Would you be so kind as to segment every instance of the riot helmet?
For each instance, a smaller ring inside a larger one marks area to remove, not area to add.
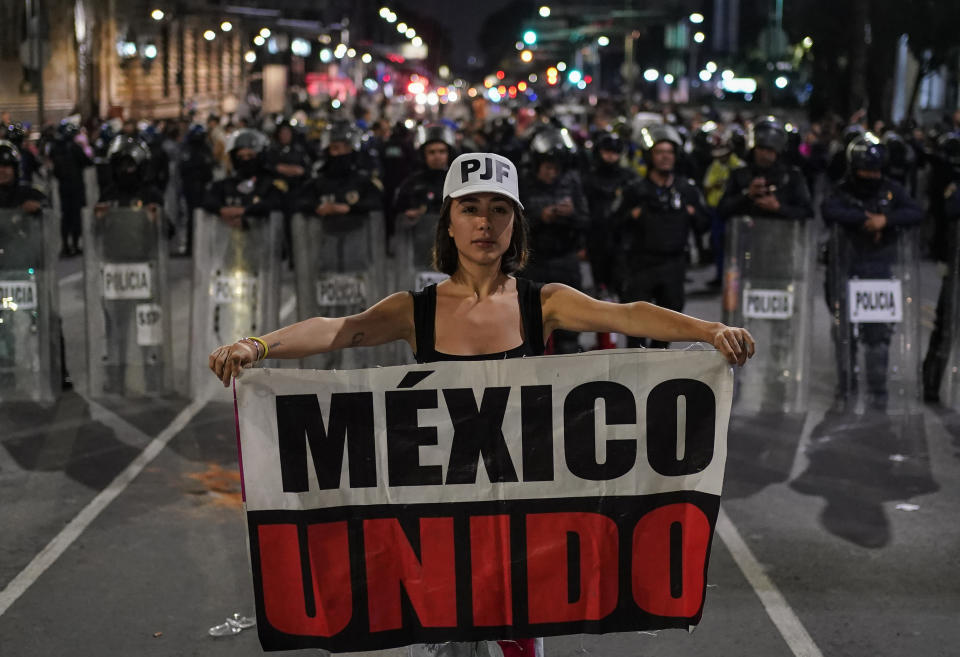
[[[854,138],[846,148],[846,157],[849,172],[866,171],[881,171],[885,161],[885,150],[879,139],[871,133],[866,132],[859,137]]]
[[[611,130],[606,130],[596,135],[593,145],[593,156],[598,170],[612,172],[616,170],[620,165],[620,158],[626,149],[624,143],[619,134]]]
[[[841,132],[841,141],[846,152],[847,147],[856,139],[863,136],[866,132],[863,126],[859,124],[850,124]]]
[[[16,185],[19,179],[21,168],[21,155],[19,150],[15,144],[8,140],[0,140],[0,167],[8,167],[12,168],[12,175],[9,182],[3,184],[7,185]]]
[[[125,135],[118,135],[111,141],[108,153],[108,157],[113,178],[120,188],[130,190],[138,188],[146,178],[151,154],[149,147],[142,139]]]
[[[414,143],[415,148],[419,151],[421,157],[428,168],[436,170],[446,170],[454,156],[454,151],[456,143],[456,136],[452,128],[448,125],[440,123],[435,123],[417,127]],[[428,152],[427,146],[436,143],[446,145],[446,156],[442,166],[436,166],[440,163],[438,154]]]
[[[67,120],[62,120],[58,126],[57,131],[57,138],[63,141],[71,141],[76,137],[79,132],[78,126],[72,122]]]
[[[243,178],[249,178],[258,174],[262,170],[267,144],[267,139],[261,132],[251,129],[240,129],[230,134],[226,147],[232,166],[237,175]]]
[[[194,145],[203,144],[207,138],[207,131],[206,126],[200,123],[193,123],[188,129],[184,140],[189,144]]]
[[[292,144],[296,140],[298,131],[300,127],[300,123],[296,119],[285,117],[281,115],[276,118],[273,133],[276,140],[284,146]],[[281,136],[284,132],[289,134],[289,139],[285,144],[282,140]]]
[[[729,145],[733,153],[742,159],[746,159],[747,155],[747,142],[746,135],[742,127],[738,124],[730,124],[725,130],[724,138]]]
[[[640,131],[639,137],[644,161],[647,165],[649,171],[656,170],[663,174],[670,174],[676,166],[676,159],[682,154],[683,140],[675,127],[667,124],[652,124],[643,127]],[[673,147],[673,161],[668,167],[663,161],[659,166],[655,164],[654,147],[662,143],[670,143]]]
[[[755,149],[759,148],[772,150],[779,155],[783,153],[787,145],[787,133],[782,123],[773,116],[769,116],[753,124],[750,132],[749,145],[750,149]]]
[[[562,168],[568,164],[572,156],[576,151],[576,147],[571,136],[566,128],[557,128],[550,125],[537,131],[530,143],[530,150],[535,166],[543,162],[554,162]]]
[[[351,121],[344,119],[339,119],[331,122],[327,125],[323,132],[321,143],[321,147],[325,150],[329,150],[331,143],[340,142],[347,144],[351,150],[355,152],[359,150],[361,146],[362,135],[360,130]]]
[[[885,168],[888,173],[902,182],[915,164],[916,155],[912,147],[896,131],[888,130],[883,136],[881,140],[885,149],[886,157]]]
[[[22,147],[24,141],[27,135],[26,128],[22,122],[17,121],[6,126],[6,132],[5,139],[15,145],[18,149]]]

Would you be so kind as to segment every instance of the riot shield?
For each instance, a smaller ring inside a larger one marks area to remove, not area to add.
[[[53,402],[57,397],[60,389],[61,363],[58,292],[56,273],[58,235],[52,214],[30,215],[16,209],[2,209],[0,213],[0,402],[13,401]]]
[[[404,290],[419,291],[431,284],[445,280],[449,276],[435,271],[432,266],[432,253],[439,214],[427,212],[415,221],[411,221],[402,212],[396,217],[394,264],[392,271],[393,277],[389,282],[392,290]]]
[[[191,395],[195,398],[217,382],[208,369],[207,355],[218,346],[231,343],[245,336],[259,336],[276,330],[279,326],[280,286],[280,265],[282,242],[282,214],[275,212],[266,217],[243,216],[240,227],[232,227],[216,216],[197,210],[194,221],[194,261],[190,356]]]
[[[168,247],[162,212],[152,213],[141,207],[111,207],[100,217],[88,210],[83,211],[84,246],[85,303],[87,335],[88,392],[89,396],[118,395],[130,397],[168,393],[174,391],[170,300],[167,282]]]
[[[943,314],[937,318],[942,337],[937,346],[937,353],[927,355],[933,368],[943,367],[941,402],[956,410],[960,409],[960,222],[955,222],[951,228],[949,249],[950,259],[946,275],[943,279],[940,304],[945,306],[937,312]]]
[[[347,215],[321,217],[295,214],[292,221],[293,249],[296,278],[298,315],[301,321],[315,316],[340,317],[361,312],[387,295],[383,221],[380,212],[363,216]],[[320,369],[354,369],[396,364],[397,345],[383,345],[378,347],[348,349],[307,358],[302,361],[302,367]]]
[[[810,369],[810,344],[812,329],[812,287],[814,252],[813,222],[742,216],[731,219],[727,227],[726,270],[724,297],[724,322],[730,325],[746,327],[762,347],[751,361],[750,366],[738,372],[736,410],[743,413],[767,412],[792,414],[805,412],[808,398]]]
[[[920,395],[919,266],[918,230],[914,228],[888,228],[879,235],[833,226],[831,235],[827,280],[827,301],[831,312],[837,376],[837,406],[844,411],[879,417],[886,414],[906,417],[917,413]]]

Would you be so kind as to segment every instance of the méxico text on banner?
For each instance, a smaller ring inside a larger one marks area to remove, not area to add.
[[[703,612],[707,567],[722,485],[732,388],[732,369],[717,352],[618,350],[563,356],[475,362],[454,362],[337,372],[267,369],[246,371],[236,387],[241,456],[259,634],[264,649],[322,648],[333,651],[369,650],[424,642],[469,641],[696,626]]]

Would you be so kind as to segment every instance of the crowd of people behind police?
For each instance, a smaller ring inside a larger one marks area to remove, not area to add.
[[[804,222],[815,217],[814,197],[825,225],[838,225],[851,237],[857,276],[889,277],[898,227],[925,224],[933,258],[947,261],[950,223],[960,215],[960,111],[925,130],[910,121],[889,128],[879,121],[868,127],[861,112],[845,122],[833,116],[800,129],[775,117],[722,116],[712,109],[599,106],[586,125],[565,121],[559,111],[545,102],[534,108],[500,109],[492,119],[455,122],[371,119],[368,111],[358,119],[304,114],[247,120],[207,116],[178,121],[113,120],[85,125],[71,118],[36,131],[4,114],[0,131],[0,205],[38,213],[45,199],[39,188],[56,186],[59,198],[63,258],[81,253],[81,209],[88,203],[84,169],[95,166],[98,194],[94,209],[100,214],[113,205],[139,205],[167,221],[178,254],[191,256],[194,211],[201,208],[238,227],[248,217],[280,210],[286,217],[285,257],[291,258],[289,219],[296,211],[345,223],[378,209],[383,212],[388,243],[398,226],[409,226],[439,210],[446,167],[459,152],[492,151],[512,159],[521,170],[521,192],[530,228],[531,261],[522,275],[534,281],[558,282],[625,302],[643,300],[682,312],[689,262],[711,263],[715,270],[708,286],[721,286],[725,227],[732,217],[746,215]],[[881,323],[868,328],[860,338],[870,356],[867,378],[872,404],[886,405],[885,372],[890,329]],[[925,398],[935,402],[947,356],[942,299],[924,368]],[[577,334],[557,332],[548,347],[557,354],[580,349]],[[850,374],[846,355],[836,364],[841,378]],[[645,344],[631,337],[629,347]]]

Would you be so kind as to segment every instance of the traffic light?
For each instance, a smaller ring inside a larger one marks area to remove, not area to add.
[[[537,33],[533,30],[526,30],[523,35],[523,41],[528,45],[534,45],[537,41]]]

